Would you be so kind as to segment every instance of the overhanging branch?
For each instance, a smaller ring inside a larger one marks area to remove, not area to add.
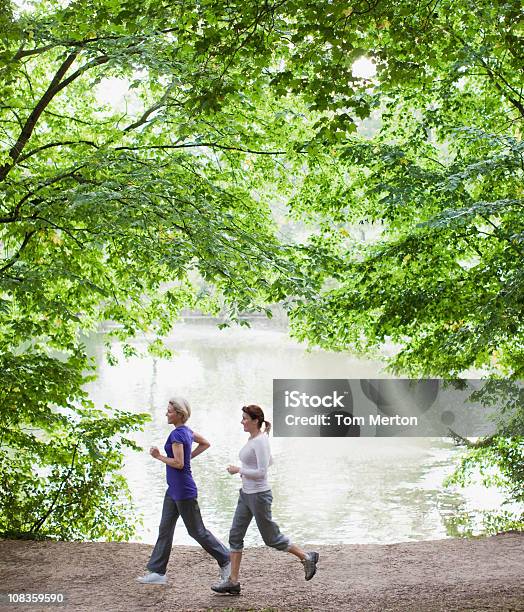
[[[134,150],[173,149],[190,148],[203,147],[216,148],[226,150],[232,150],[246,153],[250,153],[260,155],[285,155],[287,151],[262,151],[256,150],[233,146],[224,145],[214,142],[199,142],[197,143],[186,143],[174,145],[162,145],[140,146],[122,146],[116,147],[112,150]]]
[[[14,256],[10,258],[9,262],[0,269],[0,273],[1,273],[13,266],[15,264],[23,250],[27,245],[32,236],[36,233],[36,229],[26,233],[23,241],[20,247],[17,252]]]
[[[77,141],[66,141],[62,142],[50,143],[43,145],[32,150],[23,156],[19,157],[16,163],[21,163],[28,158],[33,155],[39,152],[50,148],[64,146],[70,146],[79,145],[83,144],[91,146],[98,149],[99,148],[97,144],[91,141],[83,140]]]
[[[59,86],[63,78],[77,57],[79,51],[75,51],[69,54],[57,71],[46,91],[31,113],[26,121],[16,142],[9,152],[12,162],[3,165],[0,169],[0,181],[4,180],[9,172],[20,156],[22,151],[32,134],[38,120],[43,111],[53,98],[60,90]]]

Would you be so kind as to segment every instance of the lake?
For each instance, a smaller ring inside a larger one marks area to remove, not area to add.
[[[225,467],[231,463],[238,464],[238,452],[247,439],[240,424],[242,404],[255,403],[265,408],[267,420],[272,421],[272,382],[274,378],[375,378],[384,376],[382,363],[319,350],[308,352],[281,329],[256,321],[251,329],[240,327],[219,330],[213,321],[194,319],[176,325],[166,344],[176,352],[171,360],[158,359],[147,355],[125,359],[112,366],[105,360],[102,334],[93,335],[86,344],[97,361],[99,377],[87,387],[96,405],[149,413],[152,418],[145,430],[132,437],[145,448],[143,453],[127,451],[124,472],[143,523],[134,541],[155,543],[165,488],[165,465],[149,457],[148,448],[153,444],[162,449],[170,430],[165,415],[169,396],[180,395],[189,399],[193,413],[187,425],[211,441],[211,448],[192,462],[193,472],[199,491],[199,502],[206,526],[226,543],[241,478],[227,474]],[[463,490],[443,490],[442,479],[451,472],[460,451],[446,438],[276,438],[270,437],[274,463],[268,474],[274,496],[273,517],[296,544],[384,543],[445,538],[457,535],[454,525],[457,517],[478,524],[481,509],[496,509],[501,499],[476,486]],[[195,544],[180,521],[175,534],[175,544]],[[264,545],[253,521],[245,540],[247,546]],[[132,342],[137,349],[145,352],[148,341],[144,338]],[[114,343],[115,354],[121,353],[119,345]]]

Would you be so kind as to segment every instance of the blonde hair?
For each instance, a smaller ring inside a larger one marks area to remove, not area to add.
[[[191,414],[191,408],[188,402],[185,398],[179,397],[173,397],[169,399],[169,403],[174,409],[177,413],[181,415],[184,423],[190,418]]]

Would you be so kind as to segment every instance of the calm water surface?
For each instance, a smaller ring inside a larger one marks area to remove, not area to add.
[[[353,358],[345,354],[316,351],[308,352],[284,333],[258,324],[253,329],[239,328],[220,330],[210,321],[177,324],[167,344],[177,352],[171,360],[157,359],[147,355],[126,360],[122,357],[115,367],[105,361],[102,334],[90,339],[89,348],[98,361],[99,378],[88,386],[96,405],[149,413],[152,419],[144,431],[132,436],[145,448],[143,453],[127,452],[124,472],[143,521],[135,540],[153,544],[156,538],[165,486],[165,466],[149,456],[147,449],[153,444],[162,448],[171,429],[165,418],[167,399],[173,395],[184,395],[192,404],[193,414],[188,425],[211,441],[211,448],[192,462],[193,472],[199,491],[199,501],[206,526],[226,543],[241,478],[227,474],[225,466],[238,462],[238,452],[247,437],[240,424],[240,407],[248,403],[256,403],[266,408],[266,418],[271,421],[272,378],[356,378],[381,376],[382,363]],[[451,472],[458,451],[447,439],[437,438],[270,438],[274,462],[269,474],[274,496],[273,515],[283,531],[298,543],[338,544],[343,543],[383,543],[444,538],[454,534],[450,525],[457,512],[473,514],[481,508],[496,508],[500,500],[486,497],[485,492],[472,488],[459,492],[442,489],[442,479]],[[175,536],[175,544],[194,544],[180,520]],[[246,537],[247,547],[263,544],[253,521]],[[145,339],[133,343],[137,349],[145,352],[147,343]]]

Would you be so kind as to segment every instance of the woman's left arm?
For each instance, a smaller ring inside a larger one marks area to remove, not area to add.
[[[193,431],[193,440],[197,443],[197,447],[193,450],[191,454],[191,458],[193,458],[200,454],[209,448],[210,444],[204,437],[197,433]]]

